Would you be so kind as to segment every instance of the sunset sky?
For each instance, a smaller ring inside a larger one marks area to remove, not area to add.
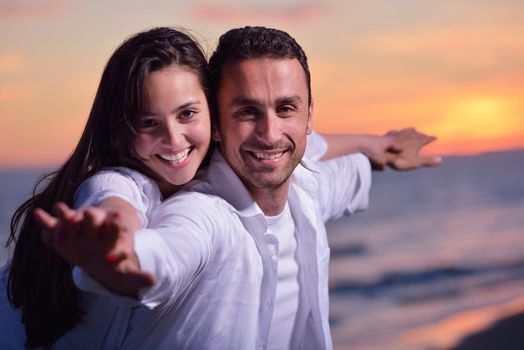
[[[259,1],[223,0],[201,1],[135,1],[0,0],[0,168],[59,164],[68,156],[79,138],[88,114],[103,67],[114,49],[129,35],[154,26],[180,26],[191,29],[211,53],[220,34],[231,28],[246,25],[262,25],[280,28],[294,36],[307,52],[312,72],[315,106],[314,125],[318,131],[343,133],[383,133],[390,129],[412,126],[440,138],[428,151],[443,154],[465,154],[524,147],[524,0],[381,0],[359,1],[337,0],[324,1],[272,0]]]

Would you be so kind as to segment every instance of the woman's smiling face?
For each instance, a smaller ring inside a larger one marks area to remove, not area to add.
[[[147,110],[142,113],[139,121],[135,143],[135,148],[143,163],[161,179],[158,184],[164,196],[172,194],[179,187],[192,179],[205,157],[209,147],[211,127],[209,109],[206,97],[197,74],[183,66],[172,66],[152,72],[147,75],[144,82],[144,90]]]

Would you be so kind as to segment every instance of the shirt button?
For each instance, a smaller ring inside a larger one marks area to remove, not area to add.
[[[272,305],[272,301],[268,299],[267,301],[266,299],[266,304],[268,308],[269,306],[269,309]]]

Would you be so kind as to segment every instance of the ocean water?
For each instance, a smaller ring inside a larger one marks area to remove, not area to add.
[[[330,281],[331,293],[331,323],[335,349],[451,349],[462,337],[486,327],[495,320],[524,309],[524,150],[486,154],[472,157],[447,157],[441,167],[401,173],[388,170],[382,173],[375,173],[370,206],[367,211],[328,223],[328,231],[331,247]],[[8,234],[10,217],[15,208],[30,194],[34,181],[43,170],[4,171],[0,171],[0,186],[3,194],[0,199],[0,241],[5,242]],[[0,263],[7,259],[10,251],[4,248],[0,252]]]
[[[405,173],[388,171],[374,175],[370,206],[367,211],[329,224],[329,237],[332,249],[330,271],[331,295],[331,322],[335,349],[438,349],[451,348],[465,335],[487,326],[494,320],[524,308],[524,150],[467,157],[446,158],[441,167]]]
[[[17,207],[30,197],[32,191],[37,179],[45,173],[51,170],[43,167],[38,169],[26,169],[20,170],[4,169],[0,169],[0,243],[0,265],[3,265],[12,252],[11,249],[5,248],[5,243],[9,235],[10,229],[10,221],[13,214]]]

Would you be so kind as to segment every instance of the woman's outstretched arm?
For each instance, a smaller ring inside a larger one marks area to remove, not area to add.
[[[43,233],[45,242],[50,246],[65,260],[83,269],[106,288],[114,292],[136,298],[141,287],[151,286],[154,282],[154,277],[147,273],[140,271],[138,260],[134,251],[134,234],[139,227],[139,218],[134,207],[120,197],[108,197],[100,202],[96,207],[87,206],[76,210],[70,208],[64,203],[57,203],[54,208],[56,217],[40,209],[35,210],[34,216],[44,229]]]

